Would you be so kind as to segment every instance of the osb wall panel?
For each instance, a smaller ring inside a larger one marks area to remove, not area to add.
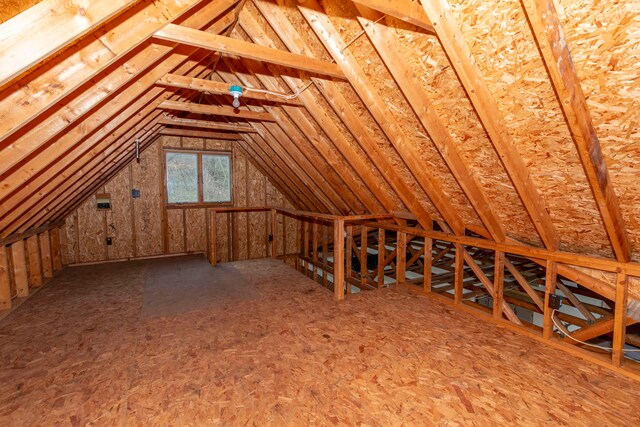
[[[250,239],[249,250],[249,258],[267,257],[266,245],[267,227],[267,212],[256,212],[248,214],[248,238]],[[247,195],[249,202],[257,204],[266,205],[266,177],[251,163],[247,162]]]
[[[88,262],[105,260],[107,256],[105,227],[104,220],[104,212],[98,211],[95,196],[92,196],[81,205],[78,209],[78,230],[79,253],[78,262]]]
[[[161,188],[163,188],[160,158],[161,153],[160,144],[155,143],[141,154],[139,163],[133,163],[133,188],[139,189],[141,194],[139,198],[133,199],[136,237],[136,256],[150,256],[163,254],[162,239]]]
[[[185,250],[188,252],[204,252],[207,248],[207,236],[206,211],[203,207],[198,209],[184,209],[186,228],[185,232],[186,234],[186,246]]]
[[[115,259],[163,255],[163,193],[164,189],[163,166],[164,153],[162,147],[180,149],[232,150],[232,143],[228,141],[168,136],[164,136],[142,153],[140,163],[133,162],[108,182],[100,192],[111,193],[112,210],[106,213],[97,211],[94,196],[67,218],[65,230],[68,242],[64,256],[64,263],[92,262]],[[270,224],[267,213],[217,214],[217,241],[218,257],[221,262],[267,256],[266,235]],[[251,162],[244,154],[235,151],[232,165],[234,206],[256,206],[269,205],[294,208],[287,200]],[[208,227],[205,208],[184,208],[165,209],[168,254],[190,252],[205,252],[207,248],[207,233]],[[280,218],[277,241],[279,252],[283,253],[284,237],[288,242],[288,249],[295,250],[296,244],[295,220],[287,220],[287,233],[283,234]],[[131,188],[140,189],[140,198],[132,199]],[[106,246],[107,235],[113,238],[113,246]]]
[[[582,86],[610,175],[611,181],[619,199],[623,216],[629,232],[635,261],[640,261],[640,187],[638,183],[638,171],[640,163],[640,89],[638,82],[638,64],[640,56],[640,3],[636,1],[561,0],[556,3],[569,48]]]
[[[78,262],[77,259],[78,246],[77,231],[77,211],[73,211],[65,220],[64,234],[66,235],[66,245],[62,246],[64,250],[62,252],[62,261],[65,265]]]
[[[491,203],[492,210],[502,222],[508,235],[535,245],[541,245],[541,241],[528,215],[482,125],[474,109],[439,43],[437,38],[415,30],[415,28],[393,18],[388,17],[383,19],[384,24],[392,28],[399,48],[398,56],[404,59],[420,83],[433,108],[435,113],[445,126],[470,171],[479,182]]]
[[[0,23],[7,21],[24,11],[33,6],[41,2],[43,0],[0,0]]]
[[[250,258],[248,250],[249,246],[248,238],[249,240],[247,214],[243,212],[233,214],[232,220],[232,232],[233,240],[232,244],[234,260],[242,260]],[[247,179],[247,160],[245,155],[238,151],[234,151],[233,159],[234,177],[233,181],[234,191],[234,207],[247,207],[247,190],[248,186]]]
[[[606,255],[611,253],[601,220],[569,131],[520,3],[503,0],[489,3],[478,0],[452,1],[452,9],[481,72],[499,107],[499,112],[505,119],[506,125],[518,150],[524,159],[533,182],[540,191],[561,239],[561,249]]]
[[[197,149],[204,149],[205,144],[204,143],[204,139],[200,138],[188,137],[181,137],[182,143],[182,148]]]
[[[216,215],[216,227],[217,257],[220,262],[227,262],[231,260],[231,242],[228,236],[231,236],[231,227],[230,214],[226,213]]]
[[[107,229],[107,237],[112,237],[112,245],[108,247],[108,259],[119,259],[133,257],[134,255],[132,236],[132,224],[131,207],[132,203],[131,190],[131,171],[127,167],[113,178],[110,182],[105,185],[105,192],[110,194],[111,198],[112,209],[105,212]]]
[[[180,253],[185,252],[185,246],[184,213],[183,209],[167,209],[167,216],[168,244],[169,253]]]

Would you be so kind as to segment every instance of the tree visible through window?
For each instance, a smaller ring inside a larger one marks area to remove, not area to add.
[[[231,173],[230,156],[226,154],[218,154],[175,152],[166,152],[166,178],[167,198],[168,204],[197,203],[224,203],[231,202]]]
[[[203,185],[203,196],[204,202],[227,202],[231,201],[230,157],[226,155],[202,155]]]

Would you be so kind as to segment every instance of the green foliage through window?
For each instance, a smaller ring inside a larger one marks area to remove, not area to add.
[[[166,152],[166,176],[167,198],[169,204],[194,203],[220,203],[231,202],[231,173],[230,156],[226,154],[216,154],[173,152]]]

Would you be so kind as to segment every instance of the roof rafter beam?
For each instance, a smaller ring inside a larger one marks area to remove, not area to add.
[[[167,74],[157,81],[156,84],[171,87],[188,89],[215,94],[225,95],[229,95],[229,89],[230,85],[223,83],[214,81],[207,79],[201,79],[173,74]],[[242,98],[253,99],[277,103],[282,103],[292,105],[303,105],[300,101],[293,98],[289,99],[285,96],[289,94],[282,94],[282,96],[275,95],[271,93],[267,93],[258,89],[247,87],[243,87]]]
[[[170,126],[180,126],[196,128],[217,130],[232,131],[242,133],[244,132],[249,133],[253,133],[257,132],[253,127],[244,125],[234,125],[229,123],[225,123],[202,120],[186,119],[169,116],[164,116],[159,122],[160,124]]]
[[[312,73],[344,79],[344,75],[340,68],[335,64],[272,48],[268,48],[232,38],[212,34],[173,24],[170,24],[155,33],[155,37],[161,39],[177,43],[187,44],[193,46],[226,54],[230,54],[253,60],[262,61],[296,69],[307,71]]]
[[[412,2],[408,0],[395,0],[391,1],[385,0],[352,0],[355,4],[364,6],[413,25],[423,29],[429,34],[436,35],[435,30],[431,22],[426,14],[420,4]]]
[[[379,151],[370,135],[370,131],[360,121],[349,102],[345,98],[335,83],[322,79],[311,78],[317,88],[359,144],[364,152],[403,203],[411,209],[422,226],[426,229],[432,229],[432,219],[429,213],[416,197],[414,193],[398,174],[388,158]],[[389,211],[393,211],[395,203],[385,193],[381,186],[372,182],[373,178],[364,159],[358,154],[353,152],[349,142],[323,110],[319,108],[314,97],[309,92],[301,92],[300,97],[309,112],[320,125],[358,174],[367,180],[369,188],[381,189],[378,195],[381,204]],[[314,53],[299,36],[297,31],[277,6],[270,2],[256,1],[254,3],[275,32],[290,50],[310,57]],[[267,36],[250,14],[244,12],[240,17],[240,25],[254,41],[262,44],[270,42]],[[291,88],[300,87],[299,80],[286,77],[282,79]]]
[[[459,149],[429,100],[429,96],[422,87],[420,81],[415,77],[407,63],[396,58],[399,48],[390,29],[381,23],[375,23],[379,14],[367,7],[356,5],[361,15],[358,19],[372,43],[395,80],[436,147],[484,225],[494,240],[504,241],[507,235],[500,220],[492,209],[490,201],[478,180],[467,166]]]
[[[138,0],[97,0],[90,2],[79,2],[75,3],[64,0],[45,0],[35,5],[0,25],[0,56],[2,60],[0,64],[0,87],[4,87],[8,82],[34,67],[44,62],[57,52],[103,24],[108,20],[122,13],[140,1]]]
[[[464,225],[458,213],[442,190],[440,185],[431,175],[428,170],[420,160],[420,154],[399,124],[391,111],[378,93],[372,88],[368,78],[353,55],[348,50],[342,49],[346,45],[335,27],[316,0],[308,0],[297,7],[335,61],[344,71],[355,90],[363,101],[378,124],[417,180],[440,214],[455,234],[464,234]]]
[[[242,139],[240,135],[232,133],[206,131],[190,130],[178,128],[170,128],[166,127],[159,131],[159,135],[176,136],[182,136],[199,138],[203,138],[223,140],[230,140],[234,141],[237,140]]]
[[[161,109],[181,111],[192,113],[213,115],[239,118],[251,120],[272,122],[276,120],[269,114],[271,113],[242,110],[238,110],[230,107],[224,107],[215,105],[199,104],[188,102],[175,101],[165,100],[157,107]]]
[[[73,98],[68,98],[63,102],[68,107],[48,116],[45,121],[39,120],[38,127],[43,127],[43,123],[52,121],[57,130],[60,124],[53,119],[58,117],[64,124],[74,121],[76,114],[83,114],[112,94],[120,87],[131,79],[140,66],[129,62],[145,63],[136,59],[141,55],[152,63],[171,50],[171,46],[145,46],[123,64],[117,64],[125,55],[141,45],[168,22],[180,17],[204,0],[168,0],[161,3],[148,1],[139,4],[107,24],[104,28],[87,36],[85,41],[78,43],[76,49],[70,49],[59,56],[50,66],[29,75],[29,85],[19,79],[3,91],[3,102],[0,106],[0,141],[3,141],[25,126],[51,110],[56,108],[63,99],[91,80],[94,85]],[[238,0],[219,0],[199,8],[198,13],[188,17],[181,24],[202,27],[231,7]],[[114,69],[107,77],[100,79],[95,77],[115,64],[119,65],[117,73]],[[21,138],[22,140],[39,142],[40,138]],[[115,37],[114,34],[126,34],[126,37]]]
[[[546,248],[553,250],[559,248],[559,238],[540,194],[531,180],[524,162],[515,148],[514,143],[495,99],[491,93],[486,82],[472,56],[471,52],[446,0],[421,0],[426,13],[433,24],[441,44],[470,99],[486,131],[502,162],[538,233]]]
[[[631,246],[616,194],[611,183],[607,167],[577,73],[573,63],[562,27],[552,0],[522,0],[532,31],[536,40],[565,116],[593,194],[599,210],[616,258],[620,261],[627,262],[631,259]]]

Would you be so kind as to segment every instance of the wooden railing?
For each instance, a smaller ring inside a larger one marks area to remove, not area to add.
[[[341,300],[355,288],[366,290],[394,284],[404,284],[422,292],[442,296],[454,306],[489,317],[495,322],[543,340],[605,366],[621,369],[640,380],[638,365],[624,358],[624,343],[628,342],[640,345],[638,338],[626,337],[626,327],[640,319],[640,288],[630,289],[630,278],[640,278],[640,264],[619,262],[612,259],[558,251],[552,251],[515,242],[499,243],[479,237],[454,235],[445,232],[406,226],[408,216],[391,214],[341,216],[278,208],[261,207],[257,208],[227,208],[213,211],[228,212],[269,211],[273,230],[277,215],[283,215],[297,220],[298,243],[295,254],[282,254],[295,257],[295,265],[300,271],[327,287],[332,287],[336,299]],[[579,348],[573,338],[585,341],[606,333],[613,333],[612,353],[609,357]],[[519,309],[542,315],[542,327],[522,319],[516,314]],[[574,267],[584,267],[615,275],[615,281],[605,281]],[[564,297],[564,304],[577,313],[558,312],[551,306],[557,296]],[[576,292],[602,301],[604,308],[577,299]],[[270,231],[271,238],[270,257],[279,257],[275,250],[277,237]],[[366,263],[373,252],[377,258],[375,268],[369,268]],[[216,238],[212,238],[211,259],[215,266]],[[554,330],[554,326],[568,336],[562,339]],[[490,302],[488,307],[479,303],[479,296]],[[351,263],[357,260],[361,264],[358,272]],[[581,286],[566,286],[565,279]],[[512,289],[505,289],[506,276]],[[563,321],[577,330],[569,331]]]

